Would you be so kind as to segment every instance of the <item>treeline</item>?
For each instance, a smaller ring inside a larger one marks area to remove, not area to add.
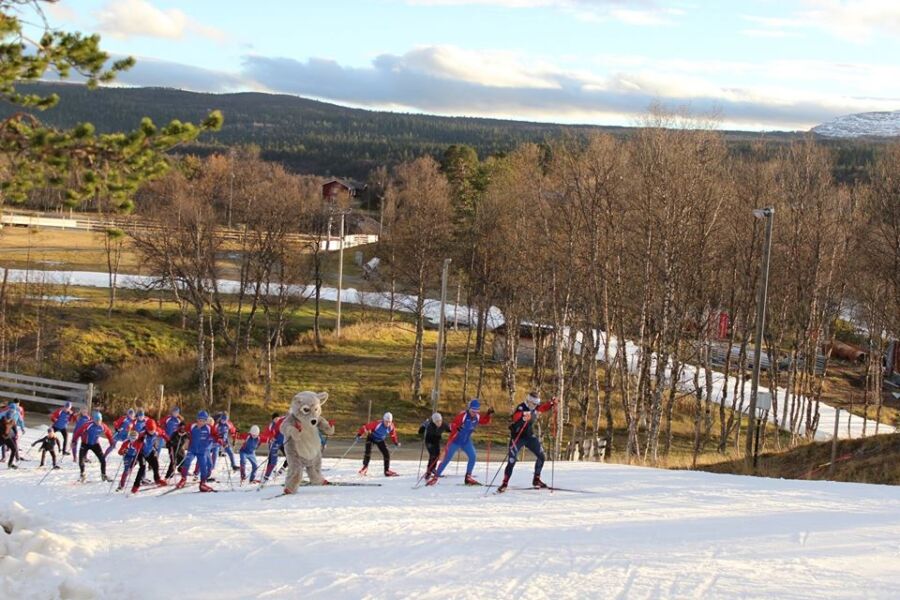
[[[364,179],[369,171],[381,165],[392,166],[426,154],[439,159],[449,145],[458,144],[471,145],[481,157],[503,154],[524,143],[542,143],[565,134],[582,136],[599,132],[629,136],[636,128],[621,127],[568,126],[490,119],[406,114],[353,109],[292,96],[256,93],[210,94],[159,88],[104,88],[91,91],[76,84],[41,83],[18,86],[23,93],[59,94],[61,102],[51,110],[34,113],[43,121],[56,127],[71,127],[79,123],[90,122],[101,132],[128,131],[145,115],[157,123],[167,123],[172,119],[199,121],[206,117],[210,110],[220,109],[225,115],[224,127],[217,133],[204,136],[202,144],[182,148],[180,152],[204,155],[221,151],[221,147],[252,144],[261,147],[263,158],[278,161],[294,172]],[[825,142],[839,151],[835,166],[836,175],[842,182],[857,177],[863,167],[871,162],[879,143],[831,140]],[[776,143],[799,139],[799,134],[779,132],[760,134],[744,132],[725,132],[733,153],[743,153],[752,141],[763,139]],[[0,107],[0,117],[7,116],[14,107]]]
[[[449,256],[479,325],[466,344],[466,391],[477,396],[483,386],[488,308],[499,307],[507,323],[503,382],[512,407],[523,389],[537,388],[563,399],[555,450],[589,456],[598,437],[630,457],[653,462],[671,452],[673,410],[677,402],[693,415],[695,459],[704,449],[749,446],[740,416],[750,389],[749,357],[755,325],[764,226],[751,210],[771,205],[775,212],[768,318],[763,348],[769,363],[762,385],[787,388],[787,402],[773,399],[771,417],[796,440],[814,437],[830,358],[818,369],[816,357],[834,340],[839,319],[850,311],[867,336],[866,397],[880,417],[882,364],[887,338],[900,332],[900,143],[886,147],[868,172],[869,183],[841,184],[834,178],[836,152],[809,139],[778,146],[752,145],[739,155],[731,154],[722,134],[695,129],[696,123],[669,116],[656,116],[626,140],[603,134],[521,146],[504,157],[480,161],[472,148],[451,147],[441,165],[428,156],[400,165],[384,176],[384,235],[380,243],[385,287],[435,293],[443,259]],[[417,307],[417,342],[412,354],[411,393],[421,396],[424,313],[421,301]],[[521,329],[529,330],[536,345],[534,366],[525,378],[516,363]],[[735,377],[720,405],[713,401],[713,372]],[[615,439],[614,413],[622,413],[628,430],[623,439]],[[686,365],[697,366],[688,386],[681,382]],[[721,314],[730,318],[724,340],[720,339]],[[627,355],[624,339],[634,343],[635,353]],[[724,365],[714,359],[724,346]]]

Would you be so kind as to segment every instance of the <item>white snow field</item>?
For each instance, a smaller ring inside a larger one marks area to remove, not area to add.
[[[262,490],[199,494],[195,485],[162,497],[156,490],[125,496],[100,483],[97,462],[88,465],[89,484],[76,484],[77,468],[69,458],[38,487],[41,476],[34,453],[16,472],[0,466],[0,522],[10,533],[0,532],[0,598],[18,600],[64,598],[157,598],[202,599],[262,598],[897,598],[900,594],[900,487],[766,479],[586,463],[560,463],[555,472],[555,485],[587,493],[512,490],[501,496],[462,484],[452,465],[437,487],[414,489],[417,462],[397,462],[398,478],[357,477],[358,455],[335,467],[336,459],[326,459],[327,477],[334,481],[380,483],[381,487],[301,487],[296,495],[266,500],[281,492],[275,483]],[[530,483],[530,463],[518,465],[512,485]],[[215,487],[230,489],[223,470]],[[487,465],[479,462],[475,474],[483,480]],[[37,438],[37,430],[29,430],[26,441]],[[377,457],[369,470],[379,473]],[[114,454],[110,474],[120,462]]]

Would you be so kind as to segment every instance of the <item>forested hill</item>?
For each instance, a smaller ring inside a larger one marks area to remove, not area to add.
[[[211,147],[253,143],[261,147],[265,158],[277,160],[296,171],[363,179],[373,167],[384,164],[389,165],[427,153],[438,157],[449,144],[465,144],[473,146],[481,157],[508,151],[523,142],[540,142],[560,135],[565,131],[581,132],[592,130],[626,133],[629,128],[613,127],[567,126],[504,120],[395,113],[353,109],[293,96],[258,93],[211,94],[161,88],[104,88],[91,91],[80,85],[61,83],[19,85],[20,91],[55,92],[62,98],[58,106],[37,116],[54,126],[68,126],[85,121],[93,123],[99,131],[130,130],[137,126],[141,117],[149,115],[158,126],[176,118],[197,123],[212,109],[222,109],[226,122],[221,132],[203,137],[203,146],[189,149],[203,153]],[[729,133],[730,139],[750,139],[760,134]],[[796,138],[797,134],[766,134],[767,138]],[[0,105],[0,115],[6,116],[11,112],[9,107]]]

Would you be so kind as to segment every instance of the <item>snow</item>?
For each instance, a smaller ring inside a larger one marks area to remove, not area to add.
[[[3,598],[208,598],[218,600],[230,598],[680,598],[684,597],[805,598],[895,598],[900,581],[900,487],[767,479],[589,463],[560,463],[555,470],[556,485],[590,493],[513,490],[502,496],[462,485],[453,471],[434,488],[413,489],[417,462],[397,462],[398,478],[367,477],[364,481],[381,487],[301,487],[297,495],[264,501],[280,491],[274,484],[258,492],[195,494],[196,485],[160,498],[155,490],[128,497],[109,492],[107,483],[76,484],[77,470],[69,458],[38,487],[41,473],[33,459],[16,471],[0,470],[0,520],[14,522],[13,534],[0,540],[9,556],[0,555],[0,590]],[[335,481],[358,481],[358,453],[338,464],[336,458],[325,459],[326,477]],[[511,484],[524,486],[530,479],[530,463],[520,463]],[[482,479],[499,465],[478,463],[475,474]],[[99,479],[97,463],[88,465],[89,479]],[[26,443],[40,435],[36,428],[28,431]],[[217,487],[228,490],[220,472]],[[549,462],[543,478],[552,477]]]
[[[893,137],[900,136],[900,111],[883,111],[860,113],[842,116],[812,128],[812,132],[826,137],[845,138],[850,138],[870,136],[875,137]]]

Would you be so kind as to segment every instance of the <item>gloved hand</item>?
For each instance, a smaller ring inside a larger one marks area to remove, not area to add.
[[[328,425],[332,427],[336,426],[335,425],[335,421],[333,420],[327,420]]]
[[[357,434],[355,438],[355,442],[359,442],[362,438],[361,436]]]
[[[401,444],[400,441],[393,445],[395,446],[393,447],[398,448],[402,445]]]

